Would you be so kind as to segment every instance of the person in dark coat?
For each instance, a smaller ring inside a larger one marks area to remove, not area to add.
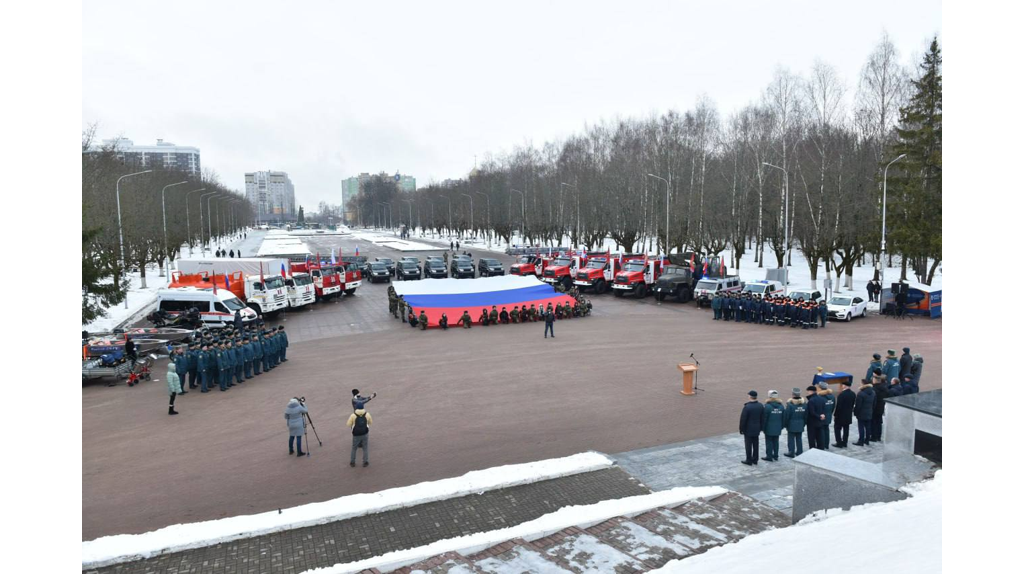
[[[889,397],[895,397],[902,396],[903,392],[903,388],[901,383],[899,381],[895,381],[895,383],[888,385],[887,391]]]
[[[280,362],[287,362],[286,353],[287,348],[289,345],[288,337],[285,331],[285,327],[283,325],[277,327],[277,336],[279,339],[279,346]]]
[[[759,453],[759,436],[762,430],[764,407],[757,399],[757,392],[752,390],[748,392],[748,401],[742,409],[739,427],[740,434],[744,436],[746,456],[742,463],[749,466],[758,464]]]
[[[819,302],[817,310],[820,322],[820,327],[825,328],[826,327],[828,315],[828,308],[826,302],[823,300]]]
[[[769,390],[769,397],[764,405],[762,419],[762,428],[765,436],[766,452],[766,456],[761,460],[770,461],[778,461],[779,449],[779,438],[783,429],[783,421],[785,409],[780,401],[778,397],[778,392],[774,390]]]
[[[137,352],[136,347],[133,341],[130,337],[126,337],[125,344],[125,354],[130,361],[131,365],[133,368],[137,360]]]
[[[198,347],[198,343],[193,343],[189,345],[188,351],[186,354],[188,361],[188,389],[194,389],[197,387],[198,371],[198,356],[199,352]],[[182,380],[182,385],[184,390],[185,381]]]
[[[787,432],[787,440],[788,452],[783,455],[791,459],[803,453],[803,445],[802,436],[806,423],[806,401],[801,397],[799,388],[792,388],[792,397],[787,402],[786,408],[783,415],[783,425]]]
[[[875,397],[872,413],[870,440],[873,442],[882,442],[882,429],[885,404],[885,398],[889,397],[888,392],[889,384],[883,380],[877,380],[872,384]],[[892,382],[899,384],[899,380],[894,378]]]
[[[197,367],[200,383],[201,393],[205,393],[209,392],[211,368],[210,366],[211,356],[208,345],[204,342],[201,347],[201,349],[197,354]]]
[[[179,380],[183,382],[186,381],[189,367],[189,363],[188,358],[184,351],[185,347],[184,346],[180,346],[175,349],[172,359],[175,366],[175,370]],[[177,393],[180,395],[187,394],[185,387],[188,385],[182,385],[183,388]]]
[[[229,251],[229,258],[234,258],[234,251],[233,249]]]
[[[836,399],[835,411],[833,416],[835,441],[833,445],[838,448],[847,448],[849,432],[849,428],[852,423],[854,409],[856,398],[856,394],[850,388],[849,382],[840,382],[840,392]]]
[[[923,369],[923,359],[921,355],[914,355],[914,362],[911,366],[910,373],[908,377],[902,379],[903,390],[903,394],[913,394],[919,392],[919,385],[921,376]]]
[[[553,339],[555,337],[553,331],[553,325],[555,320],[554,313],[549,307],[547,311],[544,316],[545,326],[544,337],[547,338],[549,330]]]
[[[866,381],[871,381],[873,376],[876,369],[881,369],[882,367],[881,355],[878,353],[874,353],[872,358],[873,358],[868,368],[865,376],[863,380]]]
[[[824,411],[825,417],[824,424],[819,427],[819,434],[817,438],[817,448],[824,450],[828,450],[829,442],[829,429],[832,424],[835,407],[835,397],[832,391],[825,382],[820,382],[817,394],[824,399]]]
[[[873,416],[874,402],[875,398],[874,395],[873,386],[869,383],[864,383],[860,387],[855,400],[854,413],[858,421],[858,434],[859,438],[855,445],[858,446],[867,446],[870,442],[871,421]]]
[[[234,329],[237,331],[241,331],[243,328],[243,321],[241,315],[240,310],[236,310],[234,315],[233,322]]]
[[[911,367],[914,361],[913,357],[910,353],[910,347],[903,347],[903,353],[899,359],[899,379],[901,380],[910,374]]]
[[[899,377],[900,367],[899,361],[896,357],[896,354],[894,350],[887,350],[887,356],[883,364],[882,369],[886,381]]]
[[[823,446],[818,444],[821,434],[821,429],[825,424],[826,416],[825,411],[826,407],[824,397],[817,393],[818,389],[815,385],[810,385],[807,389],[807,421],[808,449],[817,448],[824,450]]]

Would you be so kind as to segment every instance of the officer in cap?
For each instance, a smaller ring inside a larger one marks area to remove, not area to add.
[[[281,343],[280,358],[281,362],[287,362],[286,354],[286,350],[288,346],[288,338],[283,325],[277,328],[278,333]]]

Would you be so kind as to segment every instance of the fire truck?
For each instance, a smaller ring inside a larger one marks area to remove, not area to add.
[[[309,273],[312,278],[315,292],[315,296],[317,300],[330,299],[340,294],[342,290],[341,278],[339,273],[329,266],[321,265],[313,261],[291,262],[291,271],[294,273]]]
[[[189,274],[178,271],[172,272],[169,288],[193,287],[203,289],[213,289],[215,283],[217,288],[229,290],[259,315],[276,313],[288,306],[285,278],[279,275],[265,275],[264,277],[248,275],[238,270],[215,274],[205,271]]]
[[[616,257],[607,252],[588,254],[586,266],[578,270],[575,277],[574,284],[579,287],[581,291],[592,289],[594,293],[599,294],[605,293],[614,280],[616,274],[620,271],[625,262],[642,256],[633,255]]]
[[[695,298],[695,291],[698,282],[703,279],[723,276],[726,271],[723,260],[717,256],[706,258],[699,254],[691,252],[679,254],[669,254],[670,265],[666,266],[656,283],[653,291],[658,301],[663,301],[669,297],[673,297],[681,303],[685,303]]]
[[[615,297],[621,297],[626,293],[631,293],[637,298],[646,297],[661,274],[663,263],[661,259],[650,259],[644,255],[644,259],[633,259],[625,262],[622,270],[616,274],[612,287]]]
[[[519,255],[515,263],[510,266],[509,275],[528,276],[541,276],[543,271],[544,262],[544,258],[538,255]]]
[[[566,291],[572,286],[578,270],[587,265],[587,256],[580,254],[567,255],[561,254],[550,261],[546,262],[541,278],[544,282],[552,284],[561,284]]]

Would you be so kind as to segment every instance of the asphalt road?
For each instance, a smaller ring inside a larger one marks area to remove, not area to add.
[[[157,365],[157,381],[132,388],[94,383],[83,387],[83,538],[148,531],[171,524],[253,513],[459,475],[471,470],[562,456],[588,450],[613,453],[737,431],[738,414],[749,389],[787,391],[808,384],[817,366],[863,375],[872,353],[908,346],[925,357],[922,391],[941,387],[942,320],[896,321],[875,316],[811,331],[711,321],[710,311],[673,303],[594,297],[595,315],[556,323],[556,338],[544,340],[542,324],[416,331],[387,315],[386,284],[362,286],[353,296],[280,317],[290,335],[289,361],[271,372],[227,392],[191,393],[177,400],[178,417],[168,416],[164,361]],[[374,421],[371,431],[371,467],[350,468],[347,463],[351,441],[345,422],[350,412],[351,388],[379,394],[368,406]],[[311,458],[288,457],[283,411],[290,396],[305,395],[323,447],[310,432]],[[697,397],[681,396],[677,365],[693,353],[700,362]],[[351,254],[357,242],[349,238],[322,236],[311,240],[311,250],[338,247]],[[361,255],[401,257],[397,252],[358,241]]]

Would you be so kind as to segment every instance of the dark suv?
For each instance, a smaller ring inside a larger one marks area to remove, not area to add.
[[[370,263],[369,262],[370,270],[369,275],[364,275],[364,278],[368,279],[372,284],[380,281],[384,281],[390,283],[392,275],[385,264],[379,261],[375,261]]]
[[[498,260],[491,258],[481,258],[478,263],[478,269],[481,277],[486,277],[498,275],[499,276],[503,276],[505,272],[501,264]]]
[[[475,278],[475,270],[472,263],[472,259],[467,256],[456,255],[451,264],[451,277],[456,278]]]
[[[424,267],[425,275],[429,278],[447,278],[448,274],[443,260],[436,258],[429,258],[426,262]]]
[[[415,262],[409,261],[399,261],[396,272],[398,280],[408,280],[413,279],[418,280],[422,278],[422,272],[419,266]]]
[[[390,276],[395,276],[396,268],[395,262],[389,258],[380,257],[375,259],[375,262],[383,263],[386,267],[388,271]]]

